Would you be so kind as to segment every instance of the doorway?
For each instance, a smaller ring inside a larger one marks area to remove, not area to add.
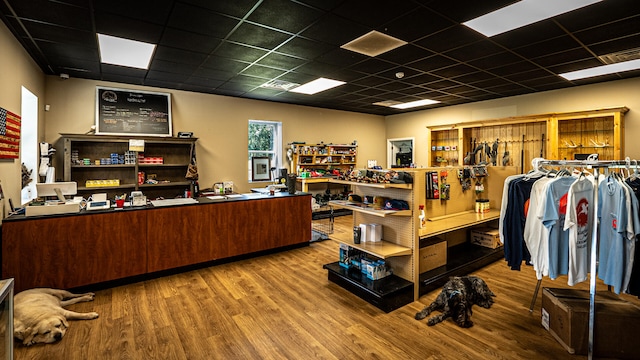
[[[387,168],[408,168],[413,166],[415,157],[414,150],[414,144],[415,138],[397,138],[393,139],[387,139],[387,147],[388,151],[387,156]]]

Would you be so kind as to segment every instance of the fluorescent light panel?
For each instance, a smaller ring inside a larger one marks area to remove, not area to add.
[[[417,107],[435,104],[441,102],[439,101],[427,99],[422,99],[424,100],[419,100],[410,102],[397,104],[396,105],[392,105],[389,107],[400,109],[404,109]]]
[[[640,59],[611,64],[575,71],[566,73],[558,74],[562,77],[568,80],[574,80],[598,76],[627,71],[636,70],[640,69]]]
[[[317,79],[302,85],[290,90],[292,92],[306,94],[310,95],[336,87],[345,84],[345,82],[341,81],[324,78],[319,78]]]
[[[523,0],[516,3],[497,10],[466,22],[463,24],[488,37],[496,35],[568,12],[596,3],[603,0]]]
[[[101,62],[109,64],[131,67],[135,68],[148,69],[156,45],[107,35],[102,34],[98,34],[98,39],[100,50]]]

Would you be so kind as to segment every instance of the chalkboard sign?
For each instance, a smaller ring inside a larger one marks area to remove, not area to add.
[[[170,93],[163,93],[100,87],[96,87],[96,134],[101,135],[163,136],[167,137],[172,135],[171,98]]]

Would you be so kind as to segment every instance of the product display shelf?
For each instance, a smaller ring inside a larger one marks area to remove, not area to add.
[[[624,115],[630,110],[624,106],[591,110],[527,115],[468,122],[454,125],[427,126],[428,162],[427,166],[452,165],[463,165],[465,157],[470,158],[470,154],[486,143],[492,148],[495,142],[497,147],[496,165],[513,165],[525,172],[531,169],[531,159],[535,157],[543,157],[547,159],[570,160],[588,154],[597,153],[600,160],[624,159]],[[479,150],[476,155],[476,162],[489,158],[484,150]],[[520,154],[526,154],[526,158],[522,158]]]
[[[303,170],[328,170],[337,169],[344,172],[354,167],[357,162],[357,145],[339,144],[323,144],[290,143],[291,165],[290,172],[299,174]]]
[[[376,209],[368,204],[354,202],[343,200],[333,200],[328,202],[330,205],[335,207],[347,209],[381,217],[392,216],[412,216],[412,210],[392,210]]]
[[[445,265],[419,274],[419,294],[422,295],[442,287],[450,277],[466,275],[504,257],[504,252],[502,247],[495,249],[488,248],[464,242],[447,248],[447,261]],[[419,230],[421,241],[428,242],[429,239],[461,231],[465,232],[462,236],[469,238],[466,232],[476,226],[485,225],[500,219],[500,209],[493,209],[485,213],[477,213],[472,210],[427,219],[425,228]]]
[[[419,274],[419,296],[422,296],[432,291],[439,289],[453,276],[463,276],[467,275],[499,260],[504,258],[504,249],[501,247],[494,249],[471,244],[467,242],[447,248],[447,261],[446,265]]]
[[[387,312],[410,303],[416,299],[417,280],[414,275],[415,257],[414,247],[417,242],[416,222],[413,209],[418,207],[414,200],[413,186],[421,186],[416,184],[381,184],[352,182],[332,179],[331,181],[339,184],[350,185],[354,193],[363,196],[381,196],[386,198],[404,200],[409,204],[410,210],[395,211],[391,210],[376,210],[364,204],[342,201],[330,201],[330,206],[352,210],[354,226],[363,223],[375,223],[382,226],[382,242],[362,242],[356,245],[351,238],[344,238],[329,237],[343,244],[359,250],[376,258],[385,260],[386,264],[392,269],[393,274],[378,280],[370,280],[357,269],[346,269],[337,262],[325,265],[329,280],[341,286],[368,302]]]
[[[109,198],[134,190],[149,191],[148,198],[160,197],[171,198],[183,195],[185,190],[190,188],[191,182],[186,180],[185,176],[190,159],[191,149],[196,144],[197,138],[176,138],[154,137],[89,135],[77,134],[62,134],[57,144],[59,160],[63,163],[62,181],[75,181],[78,186],[78,194],[85,197],[98,192],[106,193]],[[96,165],[103,159],[110,159],[112,154],[124,155],[129,149],[131,139],[144,141],[144,152],[130,152],[135,159],[129,159],[133,163],[125,164],[108,164]],[[119,180],[119,186],[85,186],[87,180],[114,180]],[[139,184],[139,176],[155,176],[159,184]],[[163,159],[154,163],[141,163],[137,157],[142,154],[146,157],[154,157]],[[84,159],[88,159],[88,164],[79,164]]]
[[[430,218],[427,220],[425,228],[419,230],[419,234],[421,238],[427,237],[431,237],[447,233],[455,230],[462,229],[492,221],[498,219],[500,215],[500,210],[493,209],[485,213],[478,213],[472,210],[462,212],[440,217]]]

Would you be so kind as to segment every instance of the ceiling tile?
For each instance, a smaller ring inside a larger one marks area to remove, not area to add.
[[[519,0],[485,0],[481,1],[473,0],[458,0],[454,1],[446,0],[435,0],[433,1],[428,1],[426,6],[434,11],[458,22],[463,22],[509,5],[518,1]]]
[[[96,32],[107,35],[114,36],[144,42],[155,44],[159,43],[163,33],[164,27],[160,25],[148,22],[137,21],[117,14],[105,13],[99,13],[95,15],[95,24]]]
[[[327,14],[324,16],[303,32],[300,35],[306,38],[334,45],[338,47],[367,33],[371,30],[364,26],[347,20],[332,14]]]
[[[365,7],[361,2],[355,1],[346,1],[336,8],[332,12],[355,23],[362,24],[369,27],[374,28],[390,22],[394,19],[410,12],[418,7],[416,3],[410,0],[394,0],[392,4],[384,0],[368,0]]]
[[[465,26],[461,25],[456,25],[447,29],[416,41],[416,44],[434,52],[444,52],[463,46],[469,45],[484,39],[485,37]]]
[[[174,28],[204,35],[211,37],[222,39],[226,38],[229,33],[238,25],[239,21],[230,17],[217,14],[214,12],[178,2],[172,11],[168,26]]]
[[[409,42],[428,36],[452,26],[456,24],[452,21],[426,8],[420,7],[386,24],[377,30],[400,39]],[[420,27],[406,26],[409,24],[420,24]]]
[[[200,0],[180,0],[181,2],[197,6],[206,9],[211,10],[217,13],[232,16],[238,18],[242,18],[249,13],[260,0],[244,0],[222,1]]]
[[[269,53],[265,50],[260,49],[253,47],[247,46],[243,44],[239,44],[225,41],[218,46],[213,54],[220,57],[227,58],[249,63],[252,63],[263,57]]]
[[[162,25],[166,25],[170,16],[170,14],[174,4],[174,0],[138,0],[134,1],[128,0],[93,0],[94,12],[103,12],[115,14],[127,14],[128,18],[139,20],[145,22],[149,22]]]
[[[259,7],[250,14],[247,20],[262,24],[262,25],[272,27],[292,33],[298,33],[309,26],[320,17],[324,14],[319,11],[303,5],[287,0],[271,0],[260,3]]]
[[[272,50],[288,39],[291,36],[282,32],[273,30],[248,23],[242,23],[228,38],[228,40],[243,44],[253,46],[267,50]]]
[[[159,44],[180,49],[203,53],[207,54],[212,52],[220,43],[221,40],[172,28],[166,28]]]

